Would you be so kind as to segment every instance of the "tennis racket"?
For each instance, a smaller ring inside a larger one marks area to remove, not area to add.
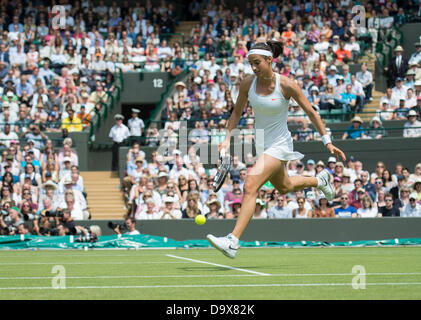
[[[214,192],[218,192],[222,186],[231,167],[232,159],[231,155],[228,152],[227,156],[225,153],[225,149],[221,149],[220,160],[220,164],[217,170],[217,173],[214,178],[213,186]]]

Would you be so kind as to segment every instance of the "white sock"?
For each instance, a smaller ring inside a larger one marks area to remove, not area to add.
[[[232,234],[230,233],[227,237],[235,241],[235,243],[238,243],[239,241],[239,239]]]

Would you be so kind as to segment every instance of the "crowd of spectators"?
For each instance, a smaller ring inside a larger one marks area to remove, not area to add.
[[[2,150],[0,158],[0,234],[5,235],[24,234],[28,233],[42,235],[65,235],[74,225],[74,221],[90,219],[90,215],[88,210],[83,177],[80,174],[78,166],[78,154],[72,146],[72,139],[68,137],[64,139],[60,148],[55,147],[54,142],[45,135],[40,139],[30,138],[27,143],[21,145],[13,139],[7,142],[7,146]],[[39,131],[39,127],[34,127]]]
[[[241,80],[252,71],[246,58],[248,51],[256,42],[272,39],[284,42],[284,53],[272,64],[275,71],[296,81],[316,110],[322,115],[332,110],[352,114],[364,110],[364,105],[372,99],[373,75],[364,62],[358,72],[350,72],[350,65],[358,60],[364,49],[373,53],[378,42],[384,41],[388,30],[394,25],[421,21],[421,13],[418,2],[406,2],[402,8],[391,2],[365,2],[367,23],[366,28],[356,28],[350,11],[354,3],[346,0],[334,3],[326,1],[301,3],[248,1],[244,11],[235,6],[231,10],[223,2],[194,0],[188,4],[188,19],[200,21],[191,31],[190,40],[179,56],[181,69],[188,68],[192,73],[186,80],[175,83],[175,93],[166,100],[159,123],[153,123],[146,129],[146,146],[156,147],[160,145],[177,146],[180,127],[185,126],[190,129],[189,143],[218,143],[224,140],[226,123],[235,105]],[[212,190],[214,171],[203,167],[193,148],[185,155],[176,150],[162,158],[154,151],[149,163],[139,144],[135,143],[128,155],[124,185],[129,207],[128,216],[135,219],[169,219],[192,218],[200,212],[210,218],[231,219],[238,215],[241,204],[242,189],[248,170],[255,161],[250,153],[246,158],[246,163],[242,163],[235,157],[232,171],[221,190],[215,194]],[[329,157],[328,166],[334,175],[336,198],[331,204],[316,190],[306,190],[281,197],[274,187],[263,186],[258,198],[254,218],[317,217],[420,216],[421,164],[412,175],[399,164],[393,177],[386,169],[383,179],[381,168],[372,175],[362,169],[362,163],[353,159],[345,165]],[[388,135],[382,121],[394,119],[406,120],[404,137],[418,137],[421,96],[419,55],[411,55],[411,69],[408,76],[396,77],[387,92],[387,104],[382,97],[379,109],[369,123],[369,127],[363,129],[363,121],[357,116],[350,120],[352,124],[343,134],[342,139],[378,139]],[[290,99],[288,123],[300,125],[292,134],[296,141],[321,140],[320,135],[309,127],[309,120],[296,102]],[[247,105],[239,123],[242,133],[239,137],[245,141],[255,142],[253,109]],[[308,160],[307,164],[299,162],[289,162],[289,175],[304,174],[313,176],[326,165],[321,161]],[[390,193],[393,197],[393,213],[385,201]],[[406,111],[400,108],[400,100],[405,100]],[[394,52],[399,55],[404,50],[398,46]],[[167,72],[173,70],[168,62]],[[164,135],[157,132],[165,128]],[[376,182],[377,174],[382,176]],[[403,186],[407,189],[401,192]]]
[[[378,162],[375,171],[369,172],[363,168],[363,163],[351,156],[345,164],[337,161],[335,157],[329,157],[326,164],[322,161],[316,162],[310,159],[304,163],[300,161],[288,161],[288,175],[314,176],[323,169],[327,169],[332,174],[335,193],[334,199],[330,203],[315,187],[282,195],[268,182],[259,191],[253,218],[300,218],[323,217],[342,217],[421,216],[421,163],[416,164],[414,171],[399,164],[392,170],[386,168],[384,162]],[[124,188],[127,194],[128,212],[126,216],[137,220],[148,219],[171,219],[192,218],[201,213],[209,219],[232,219],[237,217],[242,204],[243,188],[248,172],[255,162],[254,157],[248,153],[244,164],[234,154],[232,167],[222,187],[216,194],[213,190],[213,179],[217,169],[205,169],[192,146],[184,156],[177,148],[166,158],[153,151],[151,160],[147,161],[139,144],[135,143],[128,153],[126,167],[128,174],[124,179]]]
[[[366,28],[356,28],[350,11],[353,5],[353,1],[342,1],[335,3],[325,1],[294,4],[257,1],[247,2],[245,10],[240,10],[235,5],[232,10],[222,3],[217,4],[213,1],[193,1],[188,6],[189,18],[200,20],[191,32],[190,41],[180,56],[186,63],[182,65],[192,71],[187,80],[176,84],[176,93],[168,98],[161,113],[160,124],[153,124],[147,129],[146,144],[151,146],[177,139],[179,127],[183,120],[187,120],[187,126],[195,130],[195,134],[191,141],[215,141],[222,135],[219,127],[228,119],[235,104],[241,80],[252,71],[246,57],[248,50],[257,42],[271,39],[282,41],[285,47],[283,54],[275,60],[273,66],[275,71],[296,81],[315,109],[324,117],[333,110],[343,118],[364,110],[364,105],[372,99],[373,75],[364,62],[356,73],[350,72],[350,66],[364,52],[359,43],[371,43],[367,51],[374,49],[378,41],[383,41],[387,30],[395,24],[401,24],[418,19],[418,3],[405,3],[406,19],[401,19],[400,10],[392,3],[375,3],[370,1],[366,3],[367,23]],[[416,43],[416,53],[411,55],[411,70],[406,70],[403,77],[395,77],[370,124],[371,134],[364,136],[379,139],[388,133],[383,130],[377,134],[377,123],[381,127],[383,121],[395,119],[412,121],[414,110],[419,120],[421,104],[421,43]],[[295,140],[303,142],[321,137],[309,127],[309,119],[295,101],[290,99],[288,124],[297,124],[300,128],[292,134]],[[241,138],[253,141],[254,137],[251,133],[254,116],[251,109],[245,110],[239,126],[248,132]],[[161,136],[157,133],[160,128],[168,129],[169,133]],[[403,48],[399,46],[395,48],[396,54],[402,54]],[[348,133],[346,138],[353,138]]]

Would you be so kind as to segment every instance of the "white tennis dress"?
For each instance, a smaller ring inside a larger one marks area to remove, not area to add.
[[[280,75],[276,72],[276,83],[274,91],[269,95],[263,96],[256,93],[256,87],[257,77],[255,77],[249,90],[248,97],[255,114],[256,144],[256,152],[258,156],[265,153],[277,159],[286,161],[303,159],[304,155],[293,150],[293,140],[287,126],[288,108],[289,102],[282,94],[280,87]]]

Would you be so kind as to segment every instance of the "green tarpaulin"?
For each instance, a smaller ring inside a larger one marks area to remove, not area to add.
[[[53,236],[49,237],[45,236],[22,235],[10,236],[0,236],[0,249],[69,249],[100,248],[104,249],[109,248],[202,248],[210,247],[209,243],[206,239],[178,241],[164,237],[141,234],[142,235],[121,235],[103,236],[99,237],[98,241],[93,243],[87,242],[80,242],[76,236]],[[240,241],[241,247],[352,247],[375,246],[415,245],[421,245],[421,238],[408,238],[404,239],[373,240],[363,241],[334,242],[312,241],[285,242],[265,241],[256,241],[248,242]]]

